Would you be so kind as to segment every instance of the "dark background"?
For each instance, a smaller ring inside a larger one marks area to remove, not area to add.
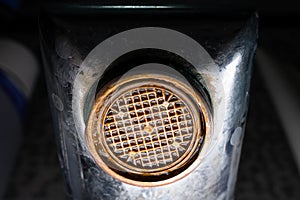
[[[7,188],[4,199],[64,199],[64,185],[56,153],[56,147],[51,117],[41,59],[38,36],[37,17],[39,13],[39,1],[24,0],[16,10],[10,9],[2,4],[0,8],[0,37],[12,38],[30,48],[35,54],[39,60],[41,69],[33,96],[29,104],[27,116],[24,127],[23,140]],[[255,63],[251,89],[251,94],[248,117],[236,188],[236,199],[246,200],[259,199],[265,200],[272,199],[300,200],[300,179],[294,159],[283,128],[271,97],[266,87],[264,79]],[[300,1],[273,1],[269,0],[259,1],[253,1],[247,0],[242,3],[238,1],[229,1],[235,5],[255,7],[260,15],[259,48],[265,50],[285,64],[286,69],[289,65],[296,66],[300,72],[299,50],[300,42]],[[226,5],[228,1],[222,0],[215,4]],[[295,85],[299,86],[299,80],[291,78]]]

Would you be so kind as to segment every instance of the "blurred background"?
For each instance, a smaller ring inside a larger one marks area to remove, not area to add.
[[[248,0],[243,2],[233,0],[227,1],[214,1],[221,6],[229,2],[237,5],[256,7],[260,16],[260,23],[258,49],[254,64],[249,111],[240,163],[235,195],[236,199],[247,200],[260,199],[264,200],[273,199],[300,200],[300,178],[299,174],[300,166],[300,91],[300,1],[273,1],[269,0],[253,1]],[[29,0],[0,0],[0,198],[10,200],[23,199],[65,199],[64,192],[64,184],[56,152],[55,139],[44,76],[39,43],[38,29],[39,1]]]

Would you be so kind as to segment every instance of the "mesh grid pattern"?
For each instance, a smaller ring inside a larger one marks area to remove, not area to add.
[[[179,162],[188,148],[193,142],[193,121],[189,107],[175,94],[163,88],[157,87],[142,87],[130,90],[124,93],[114,101],[109,106],[105,115],[102,129],[107,147],[109,153],[122,163],[138,168],[149,169],[159,169],[170,165]]]

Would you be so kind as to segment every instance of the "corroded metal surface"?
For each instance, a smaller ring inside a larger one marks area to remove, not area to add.
[[[151,171],[162,170],[167,167],[180,161],[186,151],[193,143],[195,138],[192,115],[191,111],[184,102],[171,92],[162,88],[156,87],[144,87],[131,90],[127,92],[111,104],[103,117],[104,122],[101,128],[105,135],[105,143],[108,147],[110,153],[123,163],[128,164],[136,170],[147,171]]]
[[[104,93],[100,92],[90,115],[87,127],[86,135],[90,151],[99,166],[112,176],[129,183],[136,185],[152,186],[160,184],[151,182],[160,181],[172,177],[185,170],[193,161],[200,151],[205,134],[209,131],[208,125],[210,124],[207,109],[202,99],[186,86],[181,83],[176,83],[168,84],[168,76],[153,78],[145,78],[138,76],[109,87]],[[183,177],[187,173],[182,173],[177,178]],[[126,181],[123,176],[128,177]]]

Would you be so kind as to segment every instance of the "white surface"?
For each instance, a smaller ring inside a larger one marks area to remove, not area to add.
[[[290,81],[286,75],[287,73],[287,67],[285,63],[281,63],[271,56],[266,52],[259,49],[256,57],[259,69],[261,73],[272,98],[274,102],[276,109],[278,113],[290,145],[298,168],[299,173],[300,171],[300,114],[299,93],[297,90],[297,85],[293,84],[291,80]],[[300,80],[297,81],[300,82]]]
[[[30,97],[38,72],[38,63],[35,57],[29,49],[19,43],[12,40],[6,39],[0,39],[0,69],[6,72],[13,83],[27,98]]]

